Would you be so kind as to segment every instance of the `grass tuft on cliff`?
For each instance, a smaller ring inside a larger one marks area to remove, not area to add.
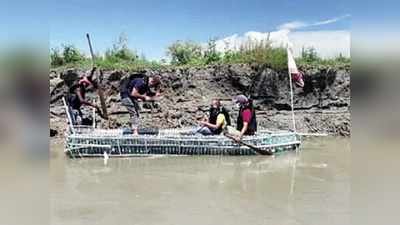
[[[237,51],[228,50],[223,53],[216,51],[216,40],[211,38],[205,46],[192,41],[177,41],[171,44],[167,49],[167,55],[170,59],[169,64],[165,60],[157,61],[148,60],[144,55],[139,56],[136,51],[128,48],[127,40],[126,36],[122,34],[111,48],[107,49],[103,55],[97,54],[95,62],[96,66],[102,69],[109,70],[127,70],[132,71],[146,69],[156,69],[166,67],[200,67],[212,65],[241,64],[256,64],[263,65],[278,71],[283,71],[287,70],[287,56],[286,49],[272,47],[270,42],[249,43],[241,46]],[[90,58],[86,56],[78,49],[72,45],[62,45],[61,50],[57,48],[51,49],[50,56],[51,68],[60,68],[60,69],[73,67],[77,68],[88,69],[92,66],[92,62]],[[330,59],[323,59],[319,57],[314,48],[303,48],[301,55],[296,61],[299,67],[321,66],[338,67],[345,67],[349,66],[351,62],[350,58],[340,56]]]

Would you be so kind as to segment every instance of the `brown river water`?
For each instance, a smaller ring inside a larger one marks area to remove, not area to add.
[[[288,152],[274,156],[176,156],[146,157],[123,159],[109,159],[106,165],[103,159],[69,159],[63,153],[63,140],[52,140],[51,145],[50,174],[51,201],[51,224],[86,225],[90,224],[181,225],[190,224],[194,225],[221,224],[233,225],[258,224],[293,225],[345,225],[350,223],[350,140],[341,138],[312,138],[304,141],[299,152]]]

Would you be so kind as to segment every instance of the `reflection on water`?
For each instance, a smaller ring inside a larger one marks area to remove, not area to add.
[[[62,144],[53,144],[51,161],[51,214],[52,224],[209,224],[319,224],[349,224],[349,201],[350,187],[349,178],[350,150],[349,139],[328,139],[308,139],[300,152],[285,153],[274,157],[262,156],[235,157],[207,156],[150,157],[146,158],[110,159],[105,166],[102,159],[87,159],[71,160],[62,155]]]

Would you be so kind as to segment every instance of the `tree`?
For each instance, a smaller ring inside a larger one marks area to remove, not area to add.
[[[113,45],[112,49],[108,49],[105,54],[105,58],[112,61],[118,61],[122,60],[127,61],[134,61],[138,59],[138,58],[137,54],[133,51],[129,49],[128,44],[128,39],[126,34],[125,33],[121,33],[118,38],[118,39]]]
[[[63,45],[63,51],[62,55],[65,63],[73,63],[78,62],[84,60],[84,57],[77,48],[72,45]]]
[[[317,53],[315,48],[313,47],[306,48],[304,47],[302,48],[301,57],[302,57],[304,61],[309,62],[314,62],[319,60],[320,59]]]
[[[207,47],[204,54],[205,62],[207,64],[208,64],[220,61],[221,59],[221,53],[217,52],[216,47],[216,39],[210,39],[207,45]]]
[[[340,56],[338,56],[334,59],[338,62],[345,63],[349,63],[350,61],[350,59],[345,57],[341,52],[339,55]]]
[[[202,54],[201,50],[201,46],[193,42],[189,41],[181,42],[183,41],[178,41],[169,46],[167,52],[167,53],[171,58],[171,63],[177,65],[185,65],[195,61],[201,60]]]
[[[58,48],[52,48],[50,52],[50,62],[51,66],[60,66],[64,64],[64,60]]]

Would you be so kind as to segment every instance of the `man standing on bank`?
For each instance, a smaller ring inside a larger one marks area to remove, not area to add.
[[[142,78],[137,78],[131,79],[121,85],[120,91],[121,101],[122,105],[126,107],[130,115],[131,124],[133,132],[133,134],[138,135],[138,129],[140,124],[139,113],[140,108],[138,101],[156,101],[160,96],[159,90],[152,92],[152,88],[158,89],[158,88],[161,83],[160,76],[155,75],[150,77],[145,76]]]

